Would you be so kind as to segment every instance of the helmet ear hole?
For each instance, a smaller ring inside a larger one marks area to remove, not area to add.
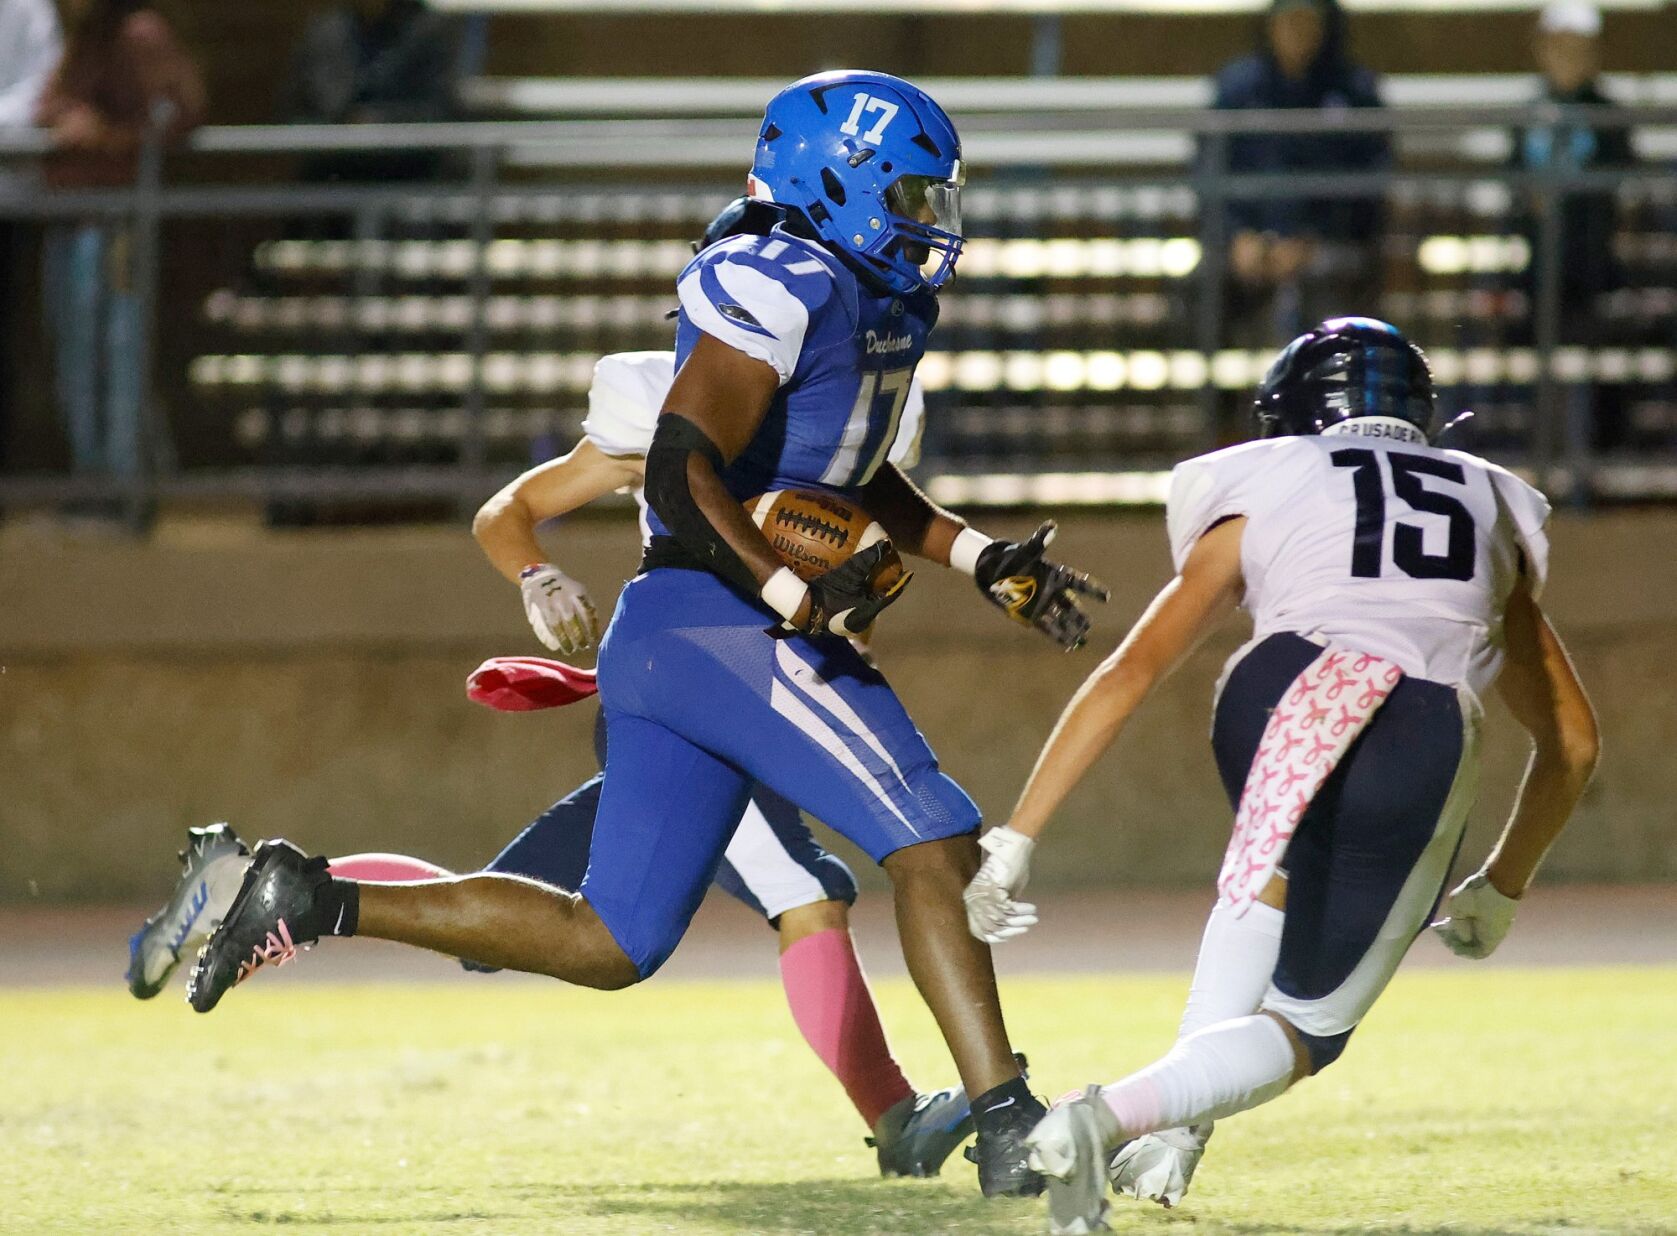
[[[830,168],[822,167],[820,172],[823,188],[827,197],[837,205],[841,207],[845,205],[847,199],[847,195],[843,185],[835,174]]]

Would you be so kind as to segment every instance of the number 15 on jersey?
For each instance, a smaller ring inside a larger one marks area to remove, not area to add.
[[[1424,547],[1425,529],[1420,525],[1402,521],[1394,523],[1391,538],[1391,563],[1406,575],[1418,579],[1472,580],[1476,567],[1476,542],[1473,516],[1460,498],[1446,491],[1428,488],[1426,478],[1461,486],[1466,484],[1465,469],[1458,463],[1425,455],[1358,448],[1335,450],[1330,457],[1335,467],[1351,469],[1357,511],[1350,572],[1356,578],[1380,578],[1384,568],[1387,490],[1379,460],[1384,453],[1390,472],[1391,492],[1416,511],[1439,515],[1448,521],[1445,553],[1427,553]]]

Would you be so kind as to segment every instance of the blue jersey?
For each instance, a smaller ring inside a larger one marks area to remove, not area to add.
[[[683,363],[702,332],[771,366],[781,378],[779,388],[755,437],[721,475],[726,488],[741,500],[784,487],[849,492],[866,483],[886,459],[899,431],[913,375],[937,316],[936,296],[926,290],[902,296],[865,285],[845,264],[819,245],[776,228],[769,236],[736,236],[705,249],[683,272],[678,282],[677,366]],[[653,515],[652,531],[667,531]]]
[[[609,750],[589,864],[580,891],[643,977],[656,970],[677,944],[721,862],[754,779],[810,812],[880,861],[904,846],[973,833],[980,822],[976,806],[946,774],[885,680],[845,641],[832,636],[769,638],[764,629],[779,619],[767,606],[707,570],[647,569],[624,588],[600,648],[599,669]],[[767,237],[733,237],[704,250],[681,275],[677,365],[705,333],[773,367],[780,381],[759,431],[720,477],[739,500],[782,487],[851,492],[868,481],[889,456],[907,406],[910,382],[937,314],[933,293],[881,293],[820,246],[777,229]],[[650,531],[668,533],[651,511]]]

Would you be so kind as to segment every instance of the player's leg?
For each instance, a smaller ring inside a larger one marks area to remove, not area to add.
[[[330,878],[323,859],[309,859],[286,843],[264,842],[228,915],[199,958],[188,993],[195,1007],[207,1012],[233,984],[267,962],[290,960],[297,944],[328,935],[368,935],[604,989],[625,987],[652,973],[673,949],[709,883],[744,800],[746,784],[737,771],[662,728],[624,715],[610,722],[623,735],[614,745],[611,767],[622,771],[604,787],[591,867],[579,893],[508,875],[479,874],[413,884],[379,885]]]
[[[144,1000],[157,996],[183,958],[194,955],[225,916],[242,883],[251,853],[226,822],[206,827],[189,829],[187,845],[179,854],[183,869],[167,902],[130,938],[130,957],[126,977],[131,993]],[[383,853],[354,854],[332,860],[328,869],[333,876],[387,882],[433,879],[451,874],[444,868],[411,856]]]
[[[641,576],[625,589],[601,656],[602,691],[702,745],[804,808],[881,861],[892,880],[906,959],[912,976],[939,1024],[972,1102],[980,1134],[981,1180],[989,1193],[1036,1191],[1041,1181],[1024,1166],[1023,1137],[1040,1105],[1029,1092],[1007,1039],[988,950],[967,929],[961,892],[978,866],[978,809],[944,773],[885,680],[842,639],[763,639],[764,612],[713,579],[694,572],[668,570]]]
[[[1451,687],[1414,678],[1402,680],[1318,798],[1310,841],[1296,857],[1290,848],[1287,914],[1275,976],[1262,1004],[1265,1011],[1284,1019],[1308,1054],[1312,1074],[1337,1060],[1351,1034],[1389,982],[1414,939],[1426,925],[1441,894],[1478,789],[1478,706]]]
[[[329,859],[328,873],[335,878],[377,883],[401,883],[448,878],[455,873],[444,867],[417,857],[387,852],[363,852]]]
[[[523,876],[565,889],[579,889],[587,870],[603,785],[603,773],[594,776],[548,808],[484,866],[485,871]],[[592,739],[599,766],[603,769],[607,762],[605,709],[596,712]]]
[[[595,820],[598,814],[604,774],[597,774],[545,810],[484,866],[481,873],[520,877],[551,887],[570,891],[580,888],[588,866]],[[404,856],[373,853],[333,859],[328,869],[332,876],[368,882],[409,882],[417,880],[449,878],[454,874],[439,866]],[[602,766],[606,762],[603,711],[596,716],[593,741]],[[492,972],[502,967],[464,959],[466,968]]]
[[[1398,685],[1343,764],[1317,794],[1287,852],[1287,905],[1278,960],[1260,1013],[1215,1023],[1184,1039],[1163,1061],[1101,1091],[1122,1137],[1233,1113],[1272,1099],[1295,1080],[1332,1064],[1426,922],[1443,885],[1476,790],[1475,717],[1466,716],[1453,688],[1409,678]]]
[[[843,641],[792,638],[742,650],[760,659],[761,682],[734,677],[735,659],[724,665],[701,653],[692,660],[709,663],[715,680],[702,695],[666,693],[659,712],[687,732],[701,734],[706,745],[859,845],[891,876],[908,967],[941,1026],[968,1090],[984,1092],[1019,1076],[1002,1020],[987,948],[967,932],[961,892],[978,865],[978,809],[943,772],[888,684]],[[760,635],[754,627],[722,638],[745,640]],[[695,679],[707,671],[702,663],[691,670]]]
[[[1261,1104],[1335,1060],[1426,922],[1441,890],[1476,790],[1476,717],[1449,687],[1408,678],[1402,681],[1311,805],[1287,851],[1288,883],[1280,955],[1260,1012],[1211,1024],[1185,1039],[1153,1065],[1057,1109],[1032,1135],[1032,1145],[1070,1215],[1098,1215],[1100,1192],[1091,1190],[1085,1165],[1107,1147],[1154,1130],[1214,1120]]]
[[[1203,933],[1188,998],[1178,1029],[1177,1043],[1215,1023],[1255,1013],[1267,992],[1279,953],[1285,901],[1285,879],[1278,876],[1244,915],[1220,902],[1214,905]],[[1236,666],[1220,692],[1213,735],[1219,770],[1232,808],[1237,808],[1254,755],[1275,701],[1319,654],[1319,647],[1296,637],[1279,637],[1266,642]],[[1112,1156],[1108,1174],[1114,1192],[1174,1207],[1185,1195],[1215,1126],[1211,1122],[1162,1130],[1126,1141]]]
[[[1278,956],[1284,916],[1286,878],[1278,874],[1243,916],[1221,902],[1213,907],[1205,927],[1185,1008],[1179,1023],[1177,1043],[1210,1025],[1257,1012],[1268,989]],[[1216,1125],[1213,1120],[1194,1125],[1160,1130],[1125,1142],[1113,1155],[1107,1171],[1113,1192],[1171,1207],[1178,1205],[1188,1190]]]
[[[548,808],[524,829],[484,866],[484,872],[521,876],[562,888],[578,889],[587,870],[595,825],[604,784],[604,774],[597,774]]]
[[[913,1090],[890,1052],[871,994],[855,954],[849,932],[848,907],[856,895],[855,879],[846,866],[815,841],[796,806],[772,791],[757,787],[727,848],[716,885],[762,915],[778,932],[782,984],[794,1022],[814,1053],[837,1078],[870,1131],[888,1110],[905,1099],[912,1101]]]
[[[794,803],[758,786],[725,853],[716,884],[768,919],[779,935],[781,981],[795,1022],[809,1046],[837,1078],[870,1131],[882,1176],[928,1176],[937,1174],[945,1160],[972,1132],[969,1102],[960,1086],[919,1095],[907,1080],[892,1053],[850,933],[848,911],[856,896],[855,878],[845,864],[816,841]]]
[[[363,888],[358,931],[477,960],[484,964],[545,974],[587,986],[621,987],[651,975],[674,949],[712,879],[745,798],[746,784],[737,771],[653,722],[618,714],[607,721],[612,739],[596,817],[588,868],[576,894],[516,876],[485,873],[431,885]]]

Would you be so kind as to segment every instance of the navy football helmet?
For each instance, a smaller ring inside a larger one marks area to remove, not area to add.
[[[1292,341],[1272,364],[1259,387],[1253,407],[1259,437],[1318,434],[1331,425],[1356,417],[1385,417],[1409,422],[1431,441],[1437,416],[1430,368],[1424,353],[1391,324],[1364,316],[1329,319]]]
[[[696,254],[724,239],[737,235],[766,235],[785,218],[785,211],[772,203],[747,197],[733,199],[708,225],[701,238],[692,244]]]
[[[802,212],[822,242],[857,261],[896,293],[940,287],[953,272],[963,244],[958,193],[964,177],[958,134],[944,110],[921,90],[899,77],[871,71],[843,70],[814,75],[794,83],[771,99],[761,128],[752,171],[752,195]]]

